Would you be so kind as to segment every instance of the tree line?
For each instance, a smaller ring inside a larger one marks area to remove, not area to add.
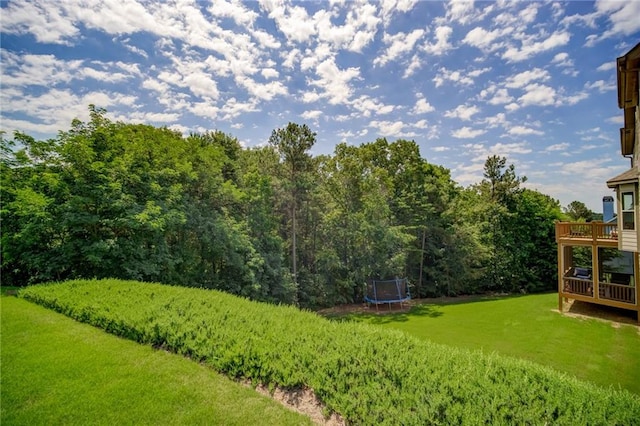
[[[292,123],[273,131],[266,146],[245,149],[235,137],[218,131],[186,135],[165,128],[109,121],[104,110],[90,105],[90,121],[73,120],[69,129],[44,142],[17,131],[11,139],[2,136],[1,186],[2,208],[2,285],[17,285],[80,278],[122,278],[219,289],[256,300],[295,304],[309,308],[361,301],[365,282],[370,278],[409,277],[414,297],[437,296],[485,292],[536,292],[555,288],[557,271],[554,221],[564,217],[558,202],[545,194],[522,187],[524,180],[502,156],[488,157],[482,182],[463,188],[452,180],[449,170],[424,160],[415,141],[378,139],[358,146],[338,143],[332,155],[309,155],[317,136],[308,126]]]

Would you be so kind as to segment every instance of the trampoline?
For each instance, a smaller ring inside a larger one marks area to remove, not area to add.
[[[379,304],[389,304],[389,310],[392,303],[400,303],[402,308],[403,303],[411,299],[409,287],[407,278],[397,278],[389,280],[369,280],[367,284],[367,291],[364,299],[369,304],[375,304],[377,309]]]

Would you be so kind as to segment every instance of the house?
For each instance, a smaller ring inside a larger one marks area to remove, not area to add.
[[[624,111],[624,127],[620,129],[621,155],[630,159],[630,169],[607,181],[607,186],[615,191],[616,197],[603,197],[603,222],[580,223],[556,222],[556,241],[558,245],[558,282],[559,308],[562,313],[563,300],[571,299],[632,310],[636,312],[640,324],[640,305],[638,299],[640,264],[639,260],[640,236],[639,180],[640,174],[640,85],[640,42],[617,61],[618,106]],[[614,210],[618,216],[613,216]]]

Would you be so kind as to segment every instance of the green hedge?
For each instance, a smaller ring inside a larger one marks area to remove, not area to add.
[[[293,307],[269,305],[253,302],[215,291],[117,280],[75,281],[29,287],[19,292],[20,296],[123,337],[164,348],[191,357],[233,377],[244,377],[256,382],[292,388],[307,386],[313,389],[329,408],[339,413],[353,424],[622,424],[638,424],[640,417],[640,398],[628,392],[600,388],[535,364],[492,354],[464,351],[415,339],[400,332],[380,329],[366,324],[332,322],[309,312],[302,312]]]

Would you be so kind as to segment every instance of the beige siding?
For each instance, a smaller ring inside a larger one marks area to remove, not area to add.
[[[638,252],[637,245],[637,238],[636,233],[633,229],[629,231],[621,231],[620,249],[624,251],[634,252]]]

